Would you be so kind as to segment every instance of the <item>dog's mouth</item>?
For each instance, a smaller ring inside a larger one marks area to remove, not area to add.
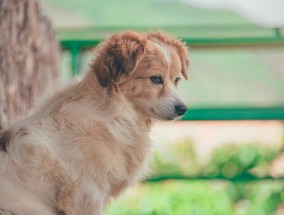
[[[163,117],[158,114],[154,109],[154,108],[149,109],[151,110],[151,112],[156,116],[154,117],[160,120],[172,121],[173,120],[174,120],[182,118],[178,116],[170,117]]]

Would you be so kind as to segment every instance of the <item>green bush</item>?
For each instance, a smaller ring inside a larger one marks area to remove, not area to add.
[[[279,147],[270,147],[258,144],[259,143],[243,144],[242,145],[236,144],[227,144],[213,151],[211,157],[206,160],[202,160],[197,158],[192,142],[188,140],[176,144],[168,145],[168,148],[162,152],[154,153],[154,157],[150,165],[152,172],[152,176],[156,177],[160,176],[173,175],[196,176],[206,176],[224,178],[232,179],[237,178],[247,178],[262,177],[268,175],[268,166],[271,162],[273,160],[281,154]]]
[[[278,156],[281,151],[277,148],[272,148],[255,143],[255,144],[240,145],[236,145],[232,144],[221,147],[215,150],[210,161],[212,170],[208,174],[214,173],[220,175],[224,176],[226,178],[231,178],[245,176],[243,177],[251,175],[258,177],[264,176],[268,174],[268,166],[270,162]]]

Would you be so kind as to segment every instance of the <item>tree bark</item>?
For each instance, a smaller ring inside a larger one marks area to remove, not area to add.
[[[36,98],[40,97],[44,89],[51,84],[57,81],[59,66],[59,45],[57,41],[49,19],[43,15],[39,7],[38,3],[33,0],[0,0],[0,130],[8,126],[12,123],[16,116],[25,114],[32,106]]]

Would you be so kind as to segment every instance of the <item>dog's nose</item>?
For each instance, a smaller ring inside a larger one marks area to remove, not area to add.
[[[184,105],[176,105],[175,108],[176,111],[179,116],[181,116],[187,111],[187,107]]]

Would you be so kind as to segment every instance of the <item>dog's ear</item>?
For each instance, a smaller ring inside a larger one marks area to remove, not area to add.
[[[147,40],[147,36],[141,33],[131,32],[126,32],[122,33],[118,33],[109,38],[98,47],[97,54],[98,55],[93,65],[93,70],[96,74],[98,80],[102,87],[108,87],[112,88],[113,85],[118,85],[123,82],[126,78],[130,76],[135,69],[142,58],[144,54],[146,46]]]
[[[179,53],[179,54],[181,61],[182,65],[182,69],[181,72],[185,79],[188,80],[188,75],[189,61],[187,51],[186,45],[185,44],[180,48]]]

